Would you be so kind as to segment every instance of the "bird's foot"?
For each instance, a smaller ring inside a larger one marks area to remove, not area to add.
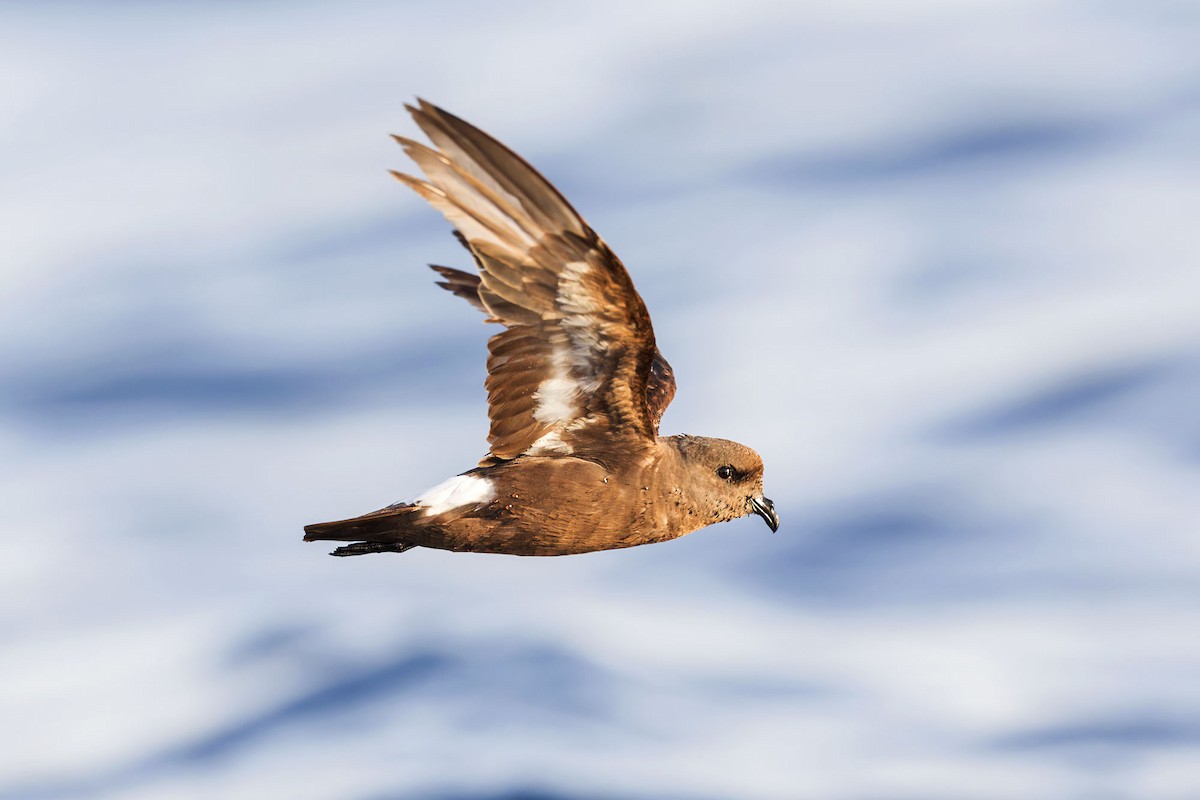
[[[403,553],[417,546],[413,544],[397,543],[358,542],[336,548],[330,555],[339,557],[363,555],[367,554],[388,552]]]

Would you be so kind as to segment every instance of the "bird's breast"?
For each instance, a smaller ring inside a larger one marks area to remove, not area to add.
[[[652,464],[641,465],[636,469],[616,471],[584,458],[541,458],[510,462],[493,469],[488,477],[496,488],[495,497],[463,523],[471,529],[470,541],[460,549],[540,555],[568,554],[626,547],[674,538],[693,529],[679,488],[656,479]]]

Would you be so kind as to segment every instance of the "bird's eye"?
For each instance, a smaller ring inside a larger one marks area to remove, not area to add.
[[[716,470],[716,474],[723,480],[731,480],[735,478],[737,474],[736,470],[731,466],[727,465],[723,465]]]

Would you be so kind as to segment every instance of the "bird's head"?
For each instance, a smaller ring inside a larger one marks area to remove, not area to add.
[[[706,524],[734,519],[753,514],[760,515],[774,533],[779,527],[779,518],[772,502],[763,495],[763,460],[754,450],[738,443],[722,439],[681,435],[667,439],[679,454],[689,497],[698,512],[709,519]]]

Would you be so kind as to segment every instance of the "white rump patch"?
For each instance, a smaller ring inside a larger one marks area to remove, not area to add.
[[[495,498],[494,486],[490,480],[472,475],[458,475],[428,490],[414,501],[415,505],[423,508],[425,516],[435,516],[452,510],[469,506],[479,507]]]

